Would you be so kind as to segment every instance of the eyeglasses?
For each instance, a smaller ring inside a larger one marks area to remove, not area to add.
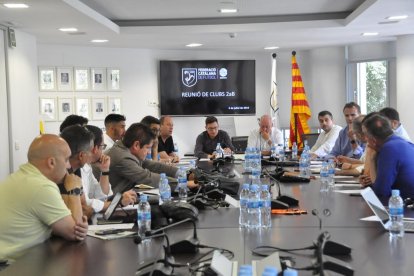
[[[107,145],[106,144],[102,144],[98,146],[104,150],[106,149]]]

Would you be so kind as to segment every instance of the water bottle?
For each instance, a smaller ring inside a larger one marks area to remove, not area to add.
[[[176,143],[174,143],[174,150],[173,150],[175,155],[178,156],[179,156],[178,153],[179,155],[179,151],[178,144]]]
[[[298,174],[302,177],[308,177],[310,176],[310,172],[309,169],[307,153],[303,152],[300,157],[299,162],[299,168],[300,174]]]
[[[320,192],[328,192],[329,188],[329,167],[328,163],[324,162],[323,161],[322,166],[320,172],[320,180],[321,184],[320,188]]]
[[[148,199],[147,195],[143,194],[140,197],[140,202],[138,205],[137,213],[138,233],[142,240],[142,242],[149,242],[150,238],[146,236],[146,232],[151,231],[151,208],[149,202],[148,204]]]
[[[189,163],[189,168],[191,169],[195,169],[196,167],[196,161],[194,160],[190,160]]]
[[[278,153],[277,152],[277,146],[276,144],[272,144],[271,149],[271,156],[272,158],[276,158]]]
[[[251,230],[252,229],[260,228],[260,221],[261,223],[259,204],[260,199],[259,196],[259,187],[256,185],[252,185],[251,184],[249,193],[248,210],[248,226]]]
[[[146,158],[148,160],[152,160],[152,149],[149,149],[147,153]]]
[[[283,273],[283,276],[296,276],[298,275],[298,271],[294,269],[288,268],[289,269],[285,269]]]
[[[248,214],[248,206],[247,206],[249,198],[249,185],[250,184],[246,183],[244,185],[243,183],[242,189],[240,193],[240,207],[239,224],[241,227],[245,227],[247,226]]]
[[[159,205],[161,205],[166,202],[169,202],[171,199],[171,188],[168,183],[168,178],[167,178],[165,173],[161,173],[160,175],[159,190]]]
[[[333,160],[334,159],[329,159],[328,162],[328,181],[329,189],[333,189],[334,188],[335,180],[334,175],[335,177],[335,164]]]
[[[252,265],[241,265],[239,271],[238,276],[252,276],[253,274],[253,270]]]
[[[268,185],[263,185],[259,188],[261,188],[260,193],[260,207],[261,223],[261,227],[264,228],[270,228],[271,226],[271,197],[270,193],[268,189]]]
[[[392,195],[389,201],[388,208],[389,206],[390,224],[389,229],[390,237],[393,238],[400,238],[404,236],[404,226],[403,222],[404,204],[402,199],[400,196],[400,191],[398,190],[392,190]]]
[[[279,161],[283,161],[281,162],[285,161],[285,149],[283,145],[281,144],[278,145],[279,149]]]
[[[270,266],[266,266],[263,271],[262,276],[277,276],[278,274],[278,269],[276,267]]]
[[[254,184],[258,186],[259,187],[261,186],[261,182],[260,177],[261,173],[260,171],[255,169],[255,170],[252,171],[252,175],[251,180],[252,178],[252,184]]]
[[[292,159],[297,159],[298,155],[298,148],[296,142],[293,142],[292,149]]]
[[[245,158],[244,168],[245,172],[251,172],[251,151],[250,147],[247,147],[245,151],[245,155],[244,160]]]
[[[187,202],[187,176],[186,171],[184,167],[180,167],[178,177],[178,192],[179,200],[182,202]]]
[[[261,153],[259,148],[254,148],[252,151],[251,163],[252,165],[252,174],[254,170],[260,171],[258,172],[261,173]]]
[[[215,149],[216,153],[216,158],[222,158],[224,157],[223,152],[223,150],[220,143],[217,143],[216,150]]]

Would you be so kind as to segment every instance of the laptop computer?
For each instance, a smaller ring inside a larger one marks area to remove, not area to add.
[[[104,214],[103,218],[99,218],[97,219],[97,223],[98,225],[107,224],[116,224],[121,223],[134,222],[134,217],[133,217],[129,214],[128,213],[122,216],[114,216],[115,211],[122,199],[122,194],[120,193],[116,193],[107,209]]]
[[[370,208],[386,230],[388,230],[390,223],[389,214],[387,210],[375,194],[373,190],[369,187],[368,187],[361,191],[361,194],[364,199]],[[414,232],[414,221],[403,221],[405,233],[406,232]]]

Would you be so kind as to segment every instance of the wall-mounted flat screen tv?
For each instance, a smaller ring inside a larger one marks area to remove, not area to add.
[[[160,61],[160,99],[161,115],[186,116],[213,115],[250,115],[255,114],[255,60],[182,60],[180,61]]]

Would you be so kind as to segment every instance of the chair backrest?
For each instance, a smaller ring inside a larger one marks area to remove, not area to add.
[[[316,142],[319,135],[319,133],[311,133],[307,134],[303,134],[302,137],[303,144],[305,140],[307,140],[309,148],[312,148],[313,146]],[[304,144],[303,145],[304,147]]]
[[[232,143],[235,149],[235,153],[244,153],[247,147],[248,140],[248,136],[235,136],[231,138]]]

